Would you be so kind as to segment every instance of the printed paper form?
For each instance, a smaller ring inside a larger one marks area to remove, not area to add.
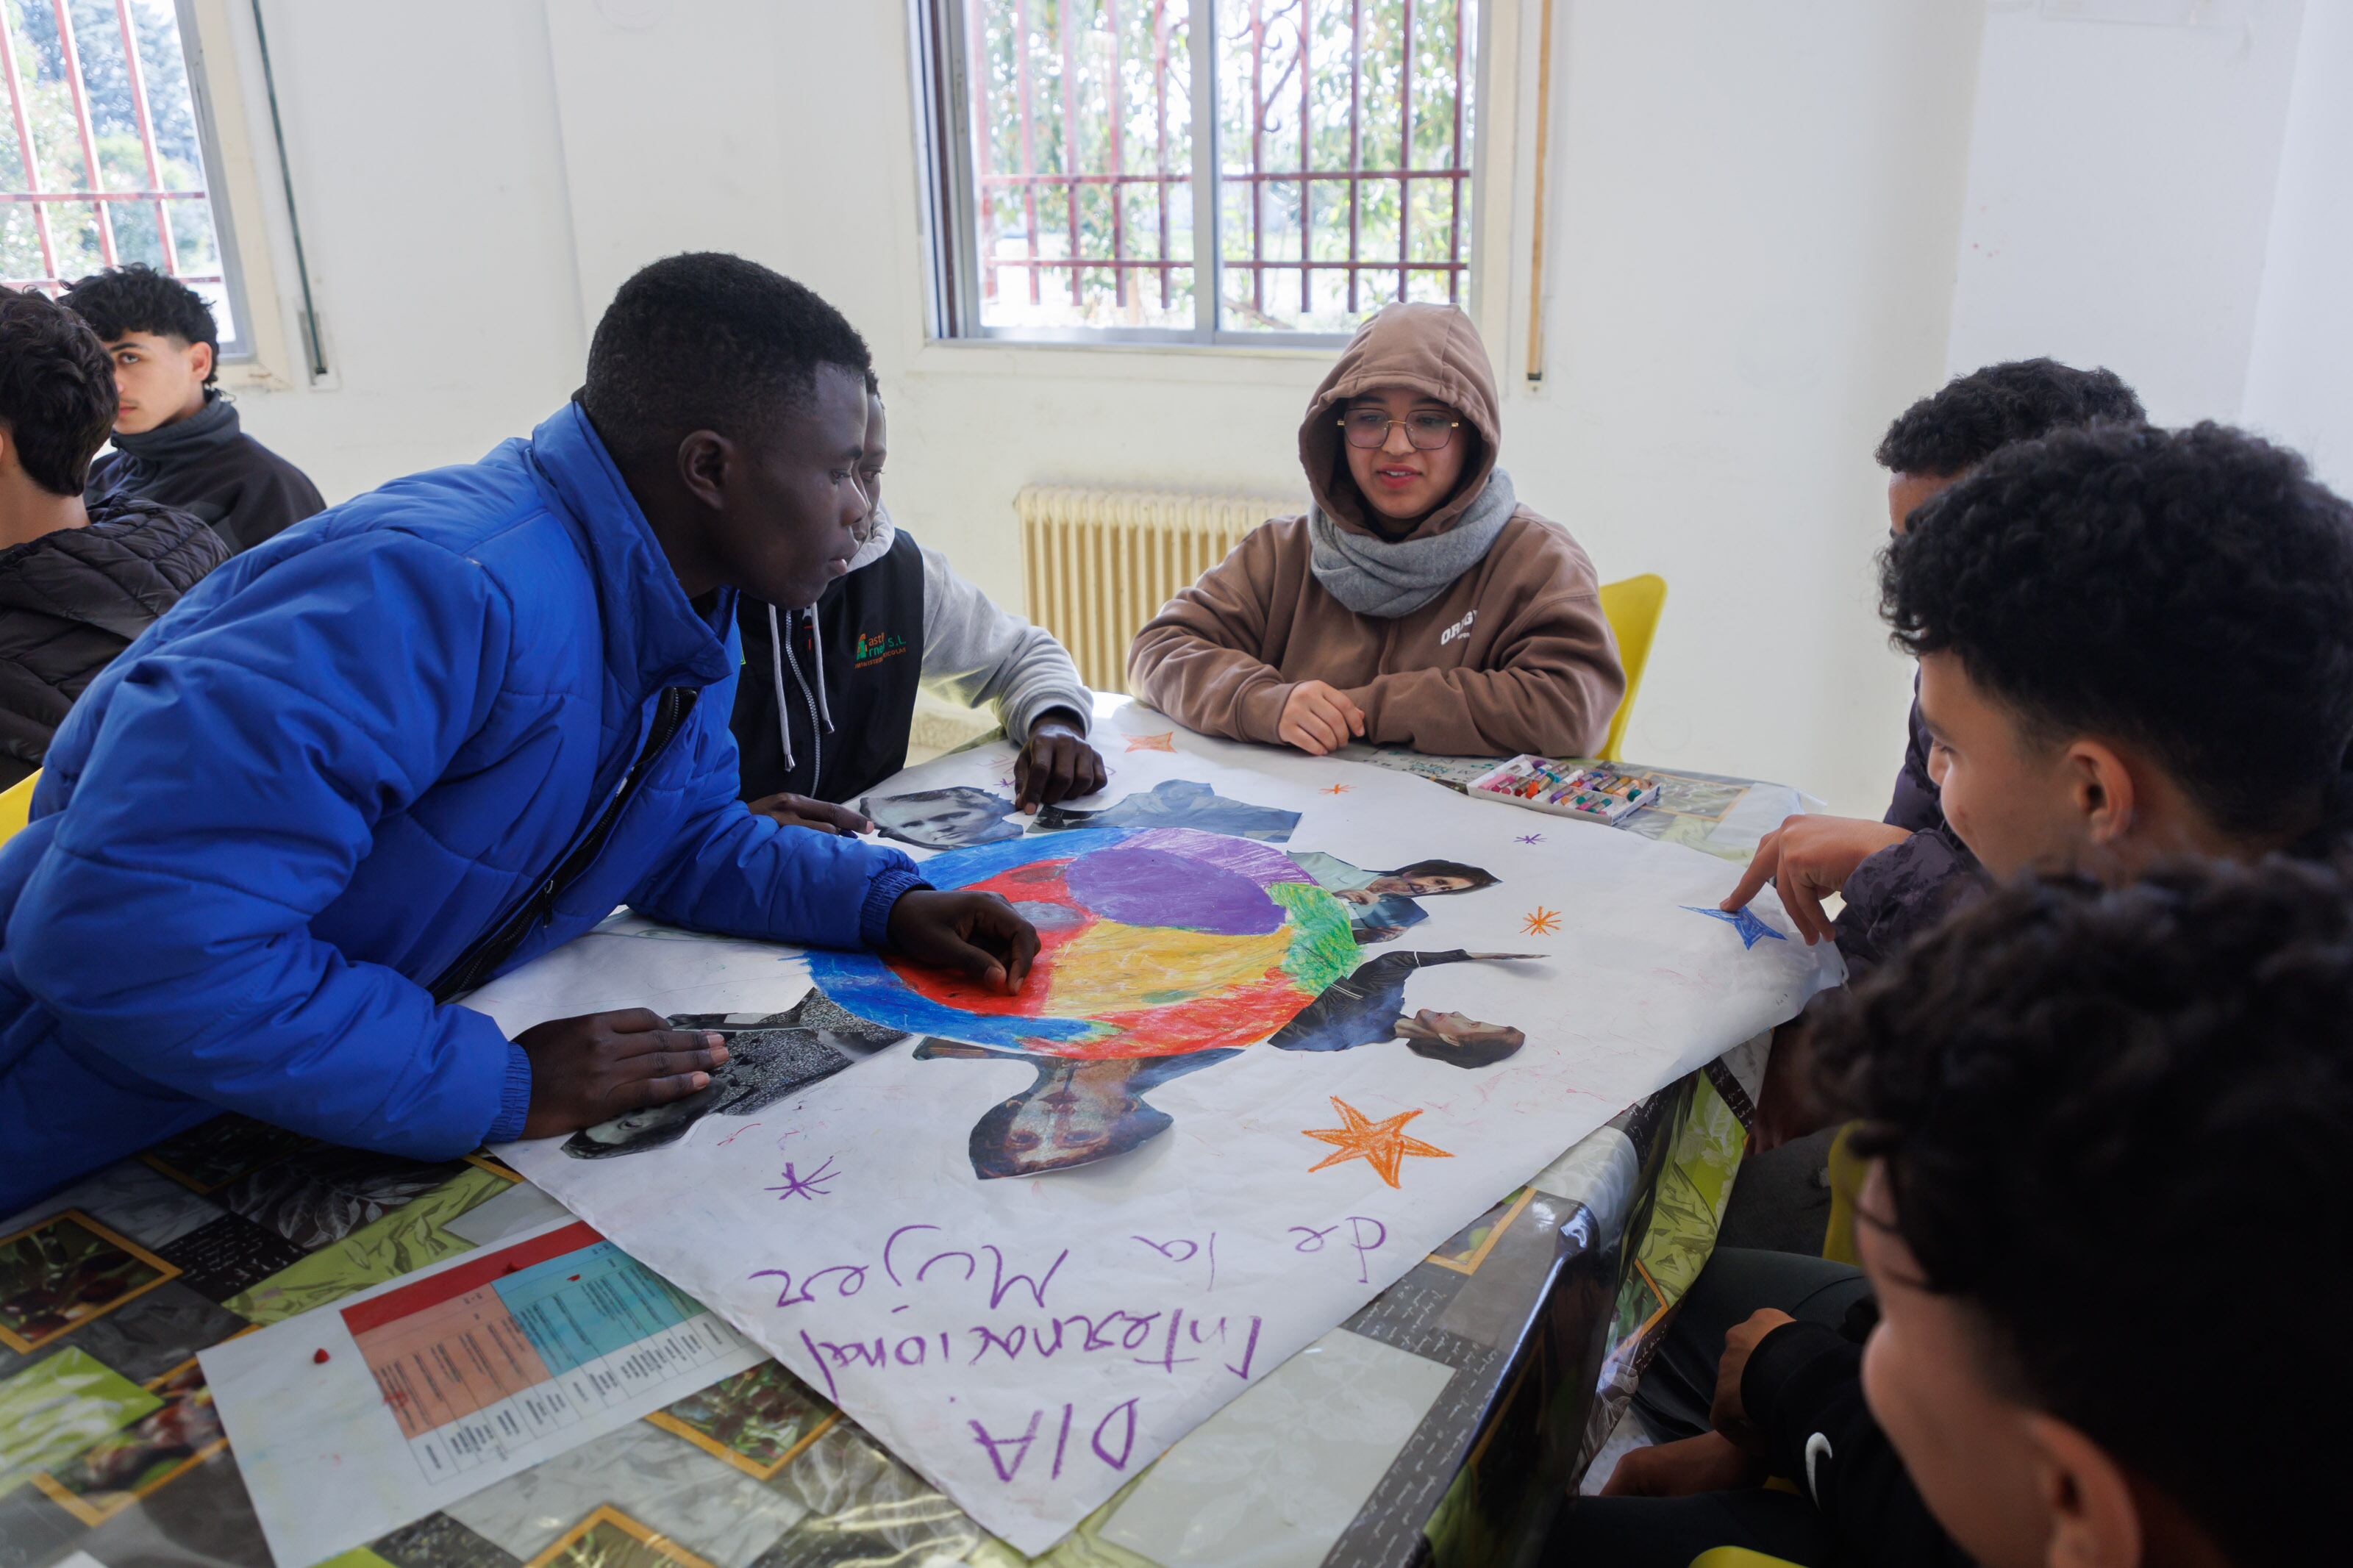
[[[281,1563],[309,1563],[375,1537],[758,1363],[763,1355],[722,1321],[635,1262],[586,1225],[567,1219],[205,1352],[204,1365],[273,1553]]]

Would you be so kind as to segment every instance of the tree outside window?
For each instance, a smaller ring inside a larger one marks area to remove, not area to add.
[[[244,334],[206,173],[204,130],[189,75],[179,16],[172,0],[0,0],[0,70],[8,94],[8,119],[0,124],[0,284],[57,290],[81,276],[120,264],[144,263],[186,282],[208,300],[219,323],[225,353],[235,353]]]
[[[1478,0],[935,0],[926,16],[941,328],[949,336],[1211,342],[1313,341],[1341,333],[1392,299],[1468,302]]]

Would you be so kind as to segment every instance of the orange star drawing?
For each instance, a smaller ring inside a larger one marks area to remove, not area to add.
[[[1540,906],[1524,919],[1523,931],[1525,934],[1547,935],[1557,932],[1560,917],[1559,912]]]
[[[1153,735],[1127,736],[1126,752],[1148,751],[1174,752],[1173,740],[1173,731]]]
[[[1335,1145],[1336,1151],[1310,1168],[1311,1173],[1359,1157],[1368,1162],[1389,1187],[1398,1188],[1401,1161],[1408,1156],[1451,1158],[1451,1153],[1406,1135],[1401,1130],[1405,1123],[1422,1113],[1419,1108],[1375,1122],[1336,1097],[1330,1100],[1345,1125],[1337,1129],[1303,1130],[1304,1135]]]
[[[1335,795],[1350,792],[1354,786],[1344,784],[1336,784],[1324,788],[1319,792]]]

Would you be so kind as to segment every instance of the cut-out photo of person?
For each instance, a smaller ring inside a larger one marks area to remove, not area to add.
[[[1300,813],[1250,804],[1219,795],[1210,785],[1194,781],[1166,779],[1147,792],[1135,793],[1102,810],[1076,810],[1056,805],[1044,806],[1037,815],[1031,831],[1040,833],[1099,827],[1181,827],[1271,843],[1287,843],[1300,818]]]
[[[1296,851],[1289,855],[1319,885],[1349,906],[1350,925],[1360,946],[1393,941],[1408,928],[1429,918],[1418,900],[1422,898],[1464,893],[1497,885],[1499,878],[1481,868],[1445,859],[1425,859],[1387,871],[1364,869],[1321,851]]]
[[[958,785],[882,797],[869,797],[860,807],[883,837],[919,847],[946,850],[1008,840],[1021,836],[1022,826],[1008,819],[1016,812],[1013,801],[978,787]]]
[[[1506,962],[1541,958],[1541,954],[1454,952],[1401,952],[1377,956],[1326,989],[1269,1041],[1275,1048],[1296,1051],[1337,1051],[1402,1039],[1415,1054],[1465,1068],[1492,1065],[1515,1054],[1526,1041],[1517,1027],[1484,1023],[1458,1013],[1407,1009],[1404,994],[1409,978],[1421,967],[1465,962]]]
[[[1086,1059],[1043,1057],[930,1038],[915,1048],[916,1058],[1005,1059],[1029,1064],[1038,1076],[1030,1087],[993,1107],[974,1125],[967,1146],[973,1171],[982,1180],[1040,1174],[1089,1164],[1134,1149],[1174,1125],[1172,1117],[1145,1102],[1146,1093],[1164,1083],[1240,1054],[1237,1049],[1216,1049],[1178,1056],[1134,1058]]]
[[[749,1116],[907,1037],[904,1034],[858,1018],[814,989],[786,1012],[770,1015],[681,1015],[668,1018],[671,1027],[721,1033],[730,1053],[705,1088],[682,1100],[637,1110],[573,1133],[561,1147],[573,1158],[597,1159],[640,1152],[675,1143],[705,1115]]]

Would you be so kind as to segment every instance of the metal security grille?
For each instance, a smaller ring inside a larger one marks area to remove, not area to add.
[[[189,284],[212,303],[228,349],[237,334],[227,268],[206,174],[201,125],[176,9],[170,0],[0,0],[0,75],[5,78],[10,119],[0,139],[0,284],[57,291],[79,275],[131,262],[143,262]]]
[[[927,46],[944,323],[951,336],[1190,338],[1337,334],[1389,299],[1467,300],[1478,0],[935,0]]]

